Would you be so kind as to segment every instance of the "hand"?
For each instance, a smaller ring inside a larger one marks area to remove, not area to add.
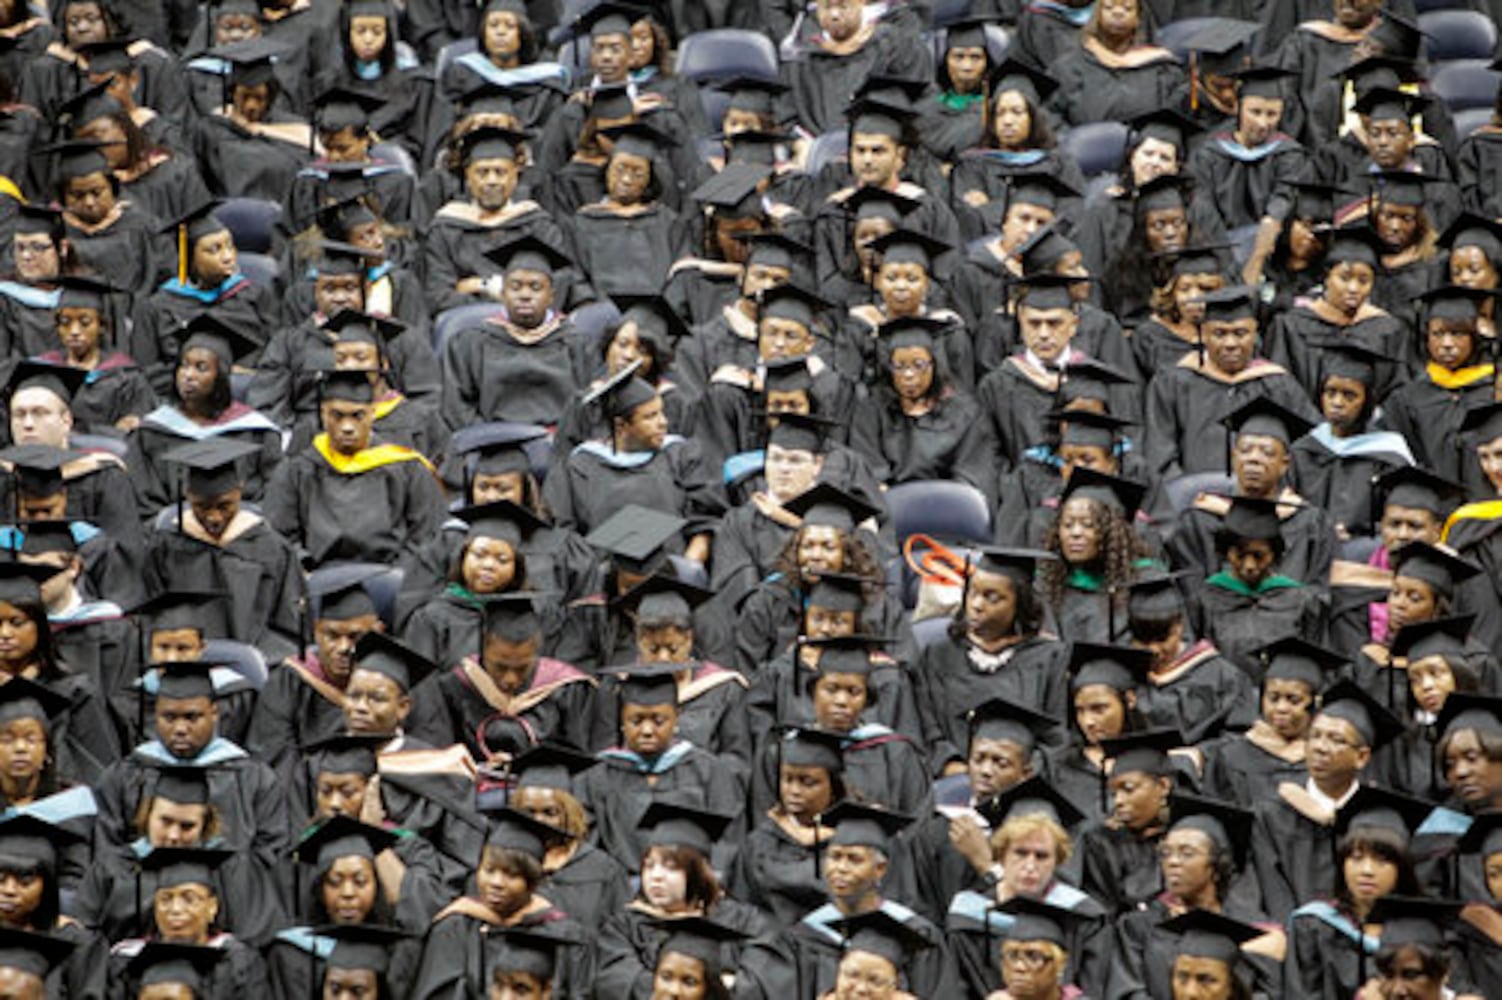
[[[968,766],[964,761],[954,760],[945,764],[941,771],[941,777],[947,777],[964,774],[968,773]]]
[[[701,534],[693,537],[686,546],[685,554],[687,558],[703,565],[707,564],[710,555],[712,535],[706,534]]]
[[[370,825],[378,826],[384,823],[386,816],[382,800],[379,774],[371,778],[367,785],[363,799],[360,817],[361,821]]]
[[[949,839],[952,845],[970,864],[977,873],[984,873],[994,862],[990,844],[986,833],[970,816],[961,816],[950,820],[948,828]]]
[[[963,193],[962,200],[968,205],[974,207],[981,207],[989,203],[989,199],[983,190],[973,189]]]
[[[457,293],[468,295],[479,295],[484,294],[485,286],[484,280],[476,275],[459,279],[455,287]]]
[[[141,422],[141,417],[137,415],[128,415],[121,418],[114,424],[115,428],[125,433],[129,433],[137,429]]]

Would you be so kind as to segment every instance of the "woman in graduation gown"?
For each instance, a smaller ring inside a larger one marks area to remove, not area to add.
[[[55,317],[57,346],[38,355],[38,361],[82,369],[87,373],[73,395],[71,406],[75,426],[87,432],[128,432],[137,427],[141,418],[155,408],[155,398],[150,385],[131,357],[117,349],[120,324],[111,307],[112,288],[88,278],[64,277]]]
[[[325,820],[305,832],[292,852],[295,862],[304,865],[294,874],[301,893],[293,924],[280,930],[266,951],[269,980],[275,997],[311,997],[321,974],[329,938],[324,928],[355,926],[376,930],[421,932],[431,920],[432,912],[423,912],[421,905],[423,894],[409,891],[417,873],[403,867],[393,880],[387,859],[401,862],[388,852],[398,839],[398,834],[341,816]],[[408,937],[391,943],[392,959],[386,980],[398,995],[410,988],[420,951],[419,941]]]
[[[943,49],[935,67],[937,91],[923,109],[922,143],[931,154],[942,162],[955,163],[963,152],[979,145],[986,130],[987,82],[997,66],[989,51],[987,25],[994,22],[988,17],[974,17],[952,22],[945,26]]]
[[[1067,650],[1063,643],[1041,632],[1045,613],[1033,583],[1044,555],[1036,551],[986,547],[967,566],[961,602],[942,638],[921,648],[913,675],[914,693],[923,722],[923,738],[930,751],[931,773],[939,775],[961,760],[970,739],[972,709],[996,697],[1062,721],[1068,710],[1068,688],[1064,665]]]
[[[752,815],[752,826],[737,855],[728,879],[733,896],[761,910],[779,931],[792,927],[802,916],[827,901],[827,893],[820,871],[822,847],[835,831],[821,822],[822,814],[847,797],[841,741],[816,729],[791,729],[775,737],[778,774],[777,801],[759,817]]]
[[[137,295],[145,295],[156,285],[166,268],[157,234],[159,220],[144,209],[120,197],[119,182],[95,140],[73,140],[63,145],[55,176],[56,194],[62,205],[67,239],[74,258],[114,286]]]
[[[1205,294],[1221,290],[1229,284],[1219,254],[1219,247],[1187,246],[1163,256],[1163,280],[1152,292],[1149,315],[1133,329],[1130,339],[1131,349],[1144,384],[1150,381],[1157,373],[1170,367],[1199,346],[1199,322],[1203,315],[1203,307],[1197,300]]]
[[[890,486],[912,481],[947,480],[969,483],[987,497],[994,497],[996,477],[993,459],[994,447],[988,440],[978,405],[949,368],[945,348],[964,333],[936,318],[915,316],[890,320],[879,327],[877,356],[886,370],[869,404],[856,414],[851,443],[871,460],[878,479]]]
[[[70,244],[66,240],[65,224],[61,211],[52,207],[18,203],[8,225],[10,236],[7,246],[9,269],[0,283],[0,351],[6,356],[33,356],[56,346],[55,311],[60,296],[56,281],[74,268]]]
[[[387,0],[361,0],[340,6],[337,54],[330,53],[324,76],[313,84],[315,92],[322,93],[334,87],[357,88],[381,99],[379,107],[370,115],[369,127],[384,142],[401,144],[416,162],[426,164],[426,139],[433,95],[432,73],[422,73],[410,54],[400,51],[396,8]]]
[[[85,837],[53,821],[52,815],[40,809],[30,812],[12,813],[0,823],[0,880],[21,886],[8,894],[10,904],[0,915],[0,929],[55,936],[72,944],[70,955],[47,975],[48,995],[72,997],[104,997],[107,985],[108,942],[102,935],[61,912],[60,870],[64,853],[76,851]]]
[[[1271,308],[1275,314],[1290,309],[1297,298],[1317,293],[1323,273],[1322,260],[1334,214],[1333,200],[1340,192],[1327,185],[1301,181],[1290,184],[1291,206],[1271,251],[1263,262],[1257,261],[1256,252],[1246,266],[1275,290]]]
[[[1405,723],[1405,731],[1376,757],[1374,773],[1389,787],[1402,789],[1431,802],[1443,802],[1449,793],[1444,760],[1438,749],[1443,733],[1441,722],[1449,697],[1478,693],[1481,677],[1466,645],[1474,616],[1467,615],[1429,620],[1400,628],[1393,639],[1391,649],[1394,660],[1405,664],[1407,696],[1398,715]]]
[[[1462,846],[1473,856],[1479,858],[1486,891],[1467,894],[1470,902],[1462,911],[1454,929],[1456,940],[1455,946],[1468,981],[1480,996],[1496,995],[1502,988],[1502,867],[1502,813],[1491,813],[1479,818],[1467,833]]]
[[[481,81],[507,89],[521,127],[531,130],[541,129],[565,98],[568,74],[560,64],[539,58],[545,40],[531,19],[524,0],[487,0],[480,7],[475,50],[454,55],[437,84],[449,105],[459,105],[461,96],[469,92]]]
[[[1335,821],[1337,840],[1334,897],[1307,901],[1290,914],[1285,982],[1289,995],[1336,1000],[1352,996],[1373,973],[1380,934],[1369,919],[1377,899],[1389,894],[1411,897],[1421,894],[1410,851],[1411,834],[1428,808],[1401,797],[1364,787],[1338,811]]]
[[[239,441],[256,446],[260,451],[244,460],[243,500],[258,503],[282,457],[280,429],[263,415],[231,397],[230,382],[234,363],[254,347],[236,332],[206,315],[194,321],[179,353],[166,403],[146,415],[130,439],[129,467],[144,511],[155,511],[178,500],[175,471],[169,464],[165,453],[187,442],[217,439]]]
[[[1441,237],[1440,244],[1447,252],[1446,273],[1451,284],[1480,289],[1497,290],[1502,283],[1502,223],[1468,214],[1462,215]],[[1478,328],[1484,337],[1496,336],[1498,315],[1496,300],[1483,300],[1479,311]]]
[[[1072,646],[1069,665],[1069,743],[1046,754],[1043,772],[1050,784],[1083,816],[1095,822],[1108,815],[1105,787],[1106,775],[1103,741],[1117,739],[1145,727],[1141,715],[1135,709],[1137,680],[1133,669],[1144,660],[1141,654],[1118,647],[1101,647],[1086,643]]]
[[[1166,49],[1147,43],[1147,21],[1140,0],[1111,0],[1098,6],[1079,34],[1078,47],[1066,48],[1055,67],[1060,86],[1057,98],[1063,118],[1071,125],[1108,120],[1125,120],[1156,109],[1183,105],[1187,96],[1187,78],[1177,58]]]
[[[1313,400],[1320,397],[1330,353],[1339,344],[1354,344],[1385,361],[1377,363],[1373,405],[1379,405],[1398,384],[1405,380],[1406,372],[1416,361],[1412,334],[1407,325],[1371,301],[1378,268],[1379,245],[1375,234],[1363,224],[1334,232],[1323,262],[1324,278],[1320,294],[1294,303],[1293,308],[1278,315],[1267,332],[1264,349],[1268,358],[1289,370]]]
[[[1110,803],[1106,819],[1087,825],[1080,834],[1079,845],[1082,867],[1081,887],[1104,905],[1109,912],[1118,915],[1146,904],[1161,891],[1160,873],[1155,861],[1170,820],[1169,802],[1179,772],[1168,752],[1181,744],[1180,733],[1171,729],[1155,729],[1126,734],[1101,744],[1108,771],[1102,791]]]
[[[309,123],[285,111],[281,84],[272,62],[273,43],[263,43],[263,49],[253,49],[229,62],[227,101],[222,94],[211,112],[200,115],[195,130],[195,155],[205,184],[215,196],[256,198],[284,202],[296,177],[313,158],[314,139]]]
[[[709,862],[712,845],[724,831],[729,817],[659,801],[647,810],[640,823],[647,831],[645,853],[640,862],[640,888],[636,896],[606,920],[599,937],[595,986],[598,995],[634,1000],[649,1000],[653,995],[653,970],[670,935],[672,922],[688,917],[707,918],[754,938],[771,930],[771,924],[760,910],[731,896],[721,884]],[[738,964],[739,948],[724,949],[722,966],[733,969]]]
[[[1047,607],[1063,640],[1110,643],[1126,636],[1128,586],[1141,569],[1151,565],[1148,546],[1128,519],[1138,510],[1145,489],[1137,483],[1076,468],[1061,495],[1058,514],[1045,540],[1045,549],[1059,557],[1042,565],[1041,587]]]
[[[600,201],[579,206],[570,222],[579,263],[597,292],[611,297],[622,294],[656,294],[664,286],[672,263],[691,251],[689,227],[663,200],[663,169],[656,164],[666,138],[648,124],[632,124],[607,130],[614,144],[605,165],[605,195]]]
[[[949,180],[953,208],[966,241],[1000,232],[1012,181],[1019,175],[1046,173],[1077,193],[1085,190],[1085,180],[1076,163],[1057,147],[1045,101],[1057,90],[1057,81],[1040,69],[1013,55],[991,70],[988,95],[983,103],[978,141],[951,158],[955,164]],[[1076,196],[1065,199],[1061,214],[1075,219],[1081,207]]]
[[[555,829],[513,809],[499,810],[473,874],[474,892],[455,899],[436,916],[425,937],[417,977],[407,996],[413,1000],[439,1000],[457,995],[470,995],[482,991],[486,969],[487,936],[509,928],[538,928],[582,941],[582,927],[539,892],[545,839],[558,833]],[[560,949],[552,996],[557,1000],[589,1000],[594,977],[592,951],[576,943]]]
[[[1428,198],[1424,175],[1401,171],[1380,171],[1371,188],[1371,223],[1381,242],[1379,277],[1373,291],[1373,302],[1399,318],[1409,319],[1414,316],[1418,298],[1437,284],[1440,265],[1437,246],[1439,231]]]

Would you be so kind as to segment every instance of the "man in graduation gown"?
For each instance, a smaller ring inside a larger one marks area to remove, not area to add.
[[[366,91],[336,85],[316,96],[312,122],[324,154],[298,172],[288,193],[279,225],[287,235],[297,235],[316,223],[319,210],[334,201],[368,193],[379,204],[382,217],[395,226],[410,222],[415,180],[395,163],[373,155],[372,148],[378,139],[371,126],[371,116],[384,105],[383,98]]]
[[[445,664],[413,694],[414,710],[408,726],[416,736],[434,745],[465,744],[477,760],[506,759],[545,739],[581,750],[590,749],[589,735],[594,713],[595,680],[569,664],[540,655],[544,626],[537,610],[538,594],[524,591],[489,597],[483,605],[483,625],[479,648],[456,664]]]
[[[290,652],[297,646],[299,604],[303,597],[303,579],[297,551],[259,515],[241,505],[243,479],[237,463],[260,451],[254,444],[220,438],[185,443],[164,456],[186,470],[182,501],[170,518],[152,533],[148,546],[147,579],[163,590],[169,585],[195,589],[224,591],[229,597],[231,620],[228,638],[254,645],[272,657]]]
[[[1232,287],[1204,296],[1205,314],[1200,327],[1203,350],[1186,354],[1177,365],[1158,374],[1150,385],[1146,407],[1145,458],[1150,475],[1167,479],[1190,473],[1228,471],[1229,431],[1221,429],[1224,418],[1254,398],[1267,397],[1311,422],[1317,416],[1299,384],[1283,367],[1255,356],[1259,325],[1255,292],[1248,287]]]
[[[1502,641],[1502,616],[1493,611],[1502,600],[1502,577],[1498,570],[1502,538],[1496,531],[1502,523],[1502,506],[1492,495],[1497,491],[1493,488],[1475,490],[1476,502],[1468,503],[1453,511],[1434,505],[1435,517],[1443,522],[1443,541],[1466,558],[1481,566],[1485,572],[1457,588],[1456,610],[1477,612],[1476,634],[1495,650]],[[1469,412],[1462,429],[1474,455],[1493,454],[1502,438],[1502,406],[1492,404]]]
[[[155,700],[154,737],[135,748],[126,758],[110,768],[95,788],[99,809],[95,842],[116,849],[125,849],[135,837],[134,817],[141,801],[149,798],[164,774],[181,769],[201,772],[208,784],[210,799],[220,815],[225,846],[231,850],[252,852],[261,863],[272,867],[283,860],[288,842],[285,790],[269,767],[251,757],[243,748],[216,734],[219,709],[209,668],[201,663],[165,665]]]
[[[246,749],[281,773],[287,772],[300,748],[337,735],[345,730],[344,695],[354,664],[354,647],[365,633],[385,629],[363,575],[346,574],[303,598],[308,610],[298,607],[300,633],[302,615],[312,622],[313,648],[301,648],[272,668],[258,698],[246,740]]]
[[[1206,493],[1198,494],[1179,518],[1166,546],[1173,566],[1193,575],[1183,583],[1192,592],[1197,582],[1219,570],[1221,560],[1214,540],[1233,499],[1239,497],[1276,501],[1284,550],[1278,571],[1295,580],[1323,580],[1334,558],[1337,539],[1326,512],[1306,501],[1284,483],[1289,470],[1292,444],[1312,428],[1309,421],[1264,396],[1251,400],[1226,418],[1224,425],[1232,432],[1230,462],[1233,484],[1230,498]]]
[[[1276,799],[1257,803],[1252,839],[1252,860],[1262,892],[1264,909],[1272,919],[1285,919],[1297,905],[1319,898],[1329,898],[1334,891],[1335,813],[1356,794],[1373,753],[1401,733],[1402,723],[1353,683],[1343,680],[1327,689],[1308,733],[1308,781],[1302,785],[1286,782],[1278,786]]]
[[[227,100],[221,91],[211,111],[198,117],[194,153],[205,183],[217,196],[254,198],[283,202],[296,176],[312,160],[313,138],[310,124],[287,113],[279,73],[285,63],[273,59],[283,51],[281,45],[264,40],[239,44],[234,53],[222,52],[228,67],[214,67],[227,81]],[[198,60],[191,60],[187,68],[190,72]]]
[[[1213,193],[1209,201],[1219,213],[1225,231],[1265,223],[1269,218],[1276,224],[1285,219],[1289,205],[1287,184],[1299,178],[1307,166],[1307,151],[1281,128],[1285,105],[1289,99],[1288,71],[1272,66],[1249,67],[1231,75],[1238,80],[1235,122],[1232,127],[1209,135],[1192,155],[1185,171],[1196,179],[1197,187]]]
[[[839,920],[880,911],[935,944],[899,970],[915,997],[949,997],[961,995],[951,958],[937,927],[911,909],[886,897],[882,887],[892,865],[895,835],[910,823],[909,817],[845,800],[820,818],[836,830],[823,852],[823,879],[831,901],[809,912],[790,929],[773,939],[754,942],[744,950],[735,994],[748,1000],[772,1000],[779,997],[823,996],[833,987],[845,939],[835,925]]]
[[[112,285],[144,296],[153,287],[166,267],[156,233],[159,221],[144,209],[121,197],[119,183],[95,140],[75,140],[58,146],[61,155],[57,171],[56,194],[63,207],[68,241],[76,261],[92,269]]]
[[[368,372],[337,371],[327,374],[322,383],[320,408],[325,432],[316,436],[309,448],[281,464],[268,487],[264,507],[267,521],[300,547],[310,565],[336,560],[387,562],[408,558],[441,527],[444,507],[441,488],[431,466],[418,453],[398,445],[373,443],[372,432],[375,416],[374,394]]]

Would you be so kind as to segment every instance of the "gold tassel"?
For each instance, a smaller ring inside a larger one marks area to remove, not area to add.
[[[188,242],[186,225],[179,225],[177,246],[178,266],[177,273],[179,285],[185,287],[188,281]]]

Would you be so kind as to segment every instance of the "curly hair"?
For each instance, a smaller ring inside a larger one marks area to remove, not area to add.
[[[879,563],[857,531],[845,534],[841,540],[844,559],[843,573],[864,577],[868,581],[865,595],[868,606],[880,597],[883,587],[884,575]],[[802,535],[802,528],[798,528],[789,538],[773,564],[772,571],[780,574],[789,587],[796,590],[801,587],[804,575],[797,561],[797,551]]]
[[[1151,555],[1148,546],[1134,531],[1123,515],[1096,500],[1082,498],[1090,507],[1091,521],[1100,536],[1099,554],[1090,567],[1102,573],[1108,588],[1115,593],[1112,599],[1125,618],[1128,594],[1127,587],[1135,575],[1135,562]],[[1063,558],[1059,532],[1063,517],[1063,504],[1048,531],[1045,543],[1046,550],[1060,556],[1043,564],[1041,586],[1047,605],[1057,611],[1063,601],[1067,578],[1071,568]]]

